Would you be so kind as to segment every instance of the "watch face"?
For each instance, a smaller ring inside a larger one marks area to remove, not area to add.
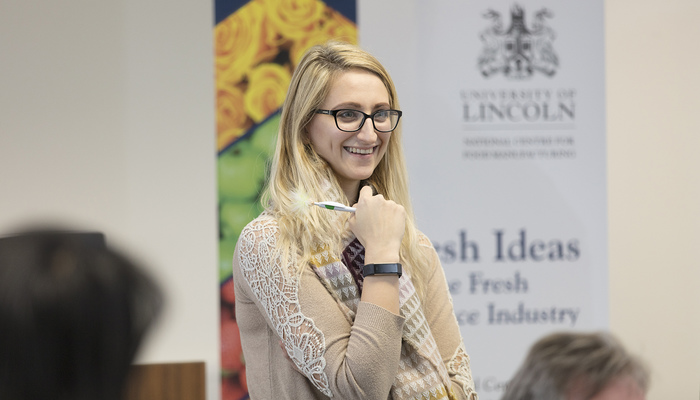
[[[400,263],[386,263],[384,264],[366,264],[363,268],[363,276],[380,275],[396,275],[401,278],[402,272],[402,267]]]

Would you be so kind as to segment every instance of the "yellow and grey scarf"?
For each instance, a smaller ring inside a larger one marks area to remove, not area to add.
[[[405,320],[402,336],[402,346],[398,374],[390,391],[394,400],[414,399],[431,400],[457,398],[452,391],[450,378],[422,309],[419,297],[411,280],[410,272],[405,268],[399,281],[400,297],[400,313]],[[363,279],[361,270],[364,264],[364,247],[354,238],[344,249],[341,261],[322,248],[313,253],[312,267],[327,289],[334,297],[350,322],[354,321],[361,295]]]

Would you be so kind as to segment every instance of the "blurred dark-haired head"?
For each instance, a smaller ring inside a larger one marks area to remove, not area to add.
[[[3,400],[66,399],[120,399],[127,374],[143,337],[162,307],[161,292],[153,280],[139,267],[123,255],[109,248],[101,233],[49,230],[35,230],[0,239],[0,396]]]

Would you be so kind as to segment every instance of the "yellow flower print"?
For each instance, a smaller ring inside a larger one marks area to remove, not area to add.
[[[278,33],[285,37],[298,40],[317,28],[323,16],[323,13],[326,7],[324,3],[318,0],[259,0],[264,6],[270,22]]]
[[[328,11],[328,17],[324,22],[322,30],[328,35],[329,39],[331,39],[353,44],[357,44],[357,28],[355,24],[340,13],[329,8]]]
[[[279,50],[274,44],[276,38],[270,37],[273,33],[266,24],[264,7],[258,2],[253,1],[247,4],[218,24],[214,28],[216,58],[215,56],[217,81],[233,84],[239,83],[253,66],[264,60],[272,60]]]
[[[217,123],[217,148],[220,150],[244,133],[252,124],[252,123],[245,111],[244,102],[244,94],[240,87],[223,84],[217,85],[216,101],[217,109],[216,113]]]
[[[260,123],[281,107],[291,78],[291,72],[305,51],[311,46],[324,43],[331,39],[352,43],[357,43],[357,29],[352,22],[319,0],[251,0],[217,25],[214,30],[216,58],[217,116],[217,143],[220,150],[241,136],[256,123]]]
[[[357,44],[357,29],[355,25],[341,14],[327,7],[324,17],[318,29],[310,32],[305,36],[295,41],[290,49],[290,59],[293,68],[297,66],[299,61],[305,52],[312,46],[325,43],[330,40],[334,40],[353,44]]]
[[[277,110],[282,104],[291,79],[291,73],[287,68],[278,64],[270,63],[265,63],[260,65],[251,71],[248,76],[248,89],[245,94],[244,100],[246,113],[252,118],[254,122],[259,123]]]

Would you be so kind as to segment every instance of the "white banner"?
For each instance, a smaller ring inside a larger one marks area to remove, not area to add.
[[[478,391],[482,400],[498,399],[532,342],[543,335],[555,330],[590,330],[607,328],[608,320],[605,144],[603,1],[474,1],[436,0],[416,3],[416,36],[419,57],[416,107],[420,115],[407,115],[404,123],[413,198],[419,227],[431,238],[437,248],[446,271]]]

